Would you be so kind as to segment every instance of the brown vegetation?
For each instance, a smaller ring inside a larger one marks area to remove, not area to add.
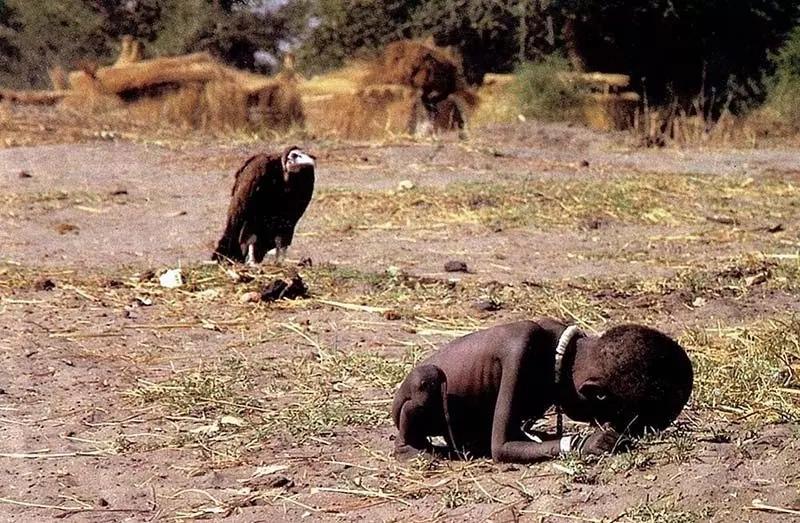
[[[428,42],[417,40],[401,40],[388,45],[374,61],[368,63],[352,64],[344,70],[349,73],[344,77],[338,72],[326,77],[310,81],[301,88],[309,95],[306,100],[315,131],[351,138],[363,138],[388,134],[412,134],[426,130],[443,131],[464,128],[468,114],[478,105],[478,98],[467,86],[460,67],[460,59],[451,53]]]
[[[62,90],[55,90],[51,91],[43,90],[16,90],[0,89],[0,101],[4,101],[12,103],[31,105],[54,105],[60,101],[66,96],[67,92]]]
[[[142,60],[142,45],[129,36],[122,39],[120,56],[113,66],[101,67],[91,62],[84,63],[78,70],[67,73],[58,67],[49,71],[54,91],[20,91],[0,90],[0,100],[27,105],[53,105],[63,101],[63,106],[81,114],[109,114],[147,124],[161,124],[165,122],[180,126],[212,130],[267,129],[284,129],[305,123],[305,115],[297,86],[298,81],[293,71],[286,71],[274,78],[250,73],[226,66],[205,53]]]
[[[588,127],[599,130],[621,130],[630,129],[634,124],[634,117],[638,108],[641,98],[638,93],[624,90],[630,86],[630,76],[621,74],[611,74],[595,72],[581,73],[565,73],[558,74],[560,80],[567,84],[575,87],[583,100],[583,119]]]
[[[238,129],[252,127],[284,128],[303,123],[304,115],[299,97],[293,82],[265,77],[237,70],[223,65],[204,53],[139,61],[137,47],[122,47],[124,53],[114,66],[98,68],[95,72],[77,71],[70,73],[69,80],[72,95],[65,102],[70,106],[81,111],[106,110],[110,108],[123,108],[136,119],[154,123],[166,121],[179,125],[205,129]]]

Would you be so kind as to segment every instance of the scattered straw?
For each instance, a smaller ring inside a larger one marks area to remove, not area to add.
[[[786,514],[796,516],[800,516],[800,510],[790,509],[768,505],[764,503],[758,499],[754,499],[750,506],[744,506],[745,510],[757,511],[773,513],[780,514]]]
[[[311,487],[311,493],[314,494],[320,492],[327,492],[345,494],[363,497],[378,498],[389,500],[408,506],[412,505],[403,499],[393,495],[378,491],[366,490],[359,490],[339,488],[329,487]]]

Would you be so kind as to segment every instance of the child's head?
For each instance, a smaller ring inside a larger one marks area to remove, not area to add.
[[[679,414],[688,400],[692,389],[693,375],[691,363],[686,353],[679,344],[664,334],[652,329],[636,325],[622,325],[610,329],[598,338],[586,339],[576,354],[573,370],[573,380],[581,402],[582,417],[594,420],[600,423],[610,423],[616,430],[640,433],[647,427],[662,429],[668,426]]]

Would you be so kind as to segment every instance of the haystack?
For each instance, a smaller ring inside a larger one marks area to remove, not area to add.
[[[463,129],[468,115],[478,103],[477,96],[467,88],[458,58],[429,42],[414,40],[402,40],[388,45],[374,61],[351,64],[342,70],[302,83],[300,87],[309,116],[310,125],[316,132],[350,138],[367,138],[389,134],[400,134]]]
[[[630,79],[629,75],[592,72],[587,73],[563,73],[559,76],[563,82],[576,86],[583,95],[583,111],[585,122],[590,128],[606,131],[613,130],[623,130],[631,128],[634,124],[635,115],[639,105],[640,97],[636,92],[626,91],[630,84]]]
[[[63,90],[16,90],[0,89],[0,102],[7,102],[15,104],[32,105],[55,105],[67,96],[68,92]]]
[[[258,128],[283,129],[304,123],[304,113],[299,93],[292,75],[284,75],[280,78],[272,78],[243,71],[224,65],[205,53],[141,60],[141,48],[134,40],[126,38],[123,42],[120,57],[113,66],[71,72],[68,76],[69,93],[64,100],[65,105],[80,112],[105,112],[122,110],[136,120],[153,124],[170,123],[188,127],[215,130],[228,130]]]
[[[604,131],[629,129],[635,125],[635,119],[641,99],[638,93],[626,90],[631,80],[627,75],[601,73],[597,72],[583,73],[563,72],[556,77],[566,85],[573,86],[580,99],[580,120],[590,128]],[[514,92],[519,78],[512,74],[487,74],[478,93],[482,101],[481,105],[474,118],[477,123],[484,123],[502,121],[512,121],[519,118],[519,103]]]

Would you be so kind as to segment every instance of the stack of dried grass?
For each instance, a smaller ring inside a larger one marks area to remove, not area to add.
[[[68,92],[64,90],[18,90],[0,89],[0,102],[6,102],[14,104],[29,105],[55,105],[67,96]]]
[[[634,126],[634,121],[640,100],[638,93],[626,90],[630,84],[630,79],[629,75],[595,72],[582,72],[578,73],[563,73],[559,76],[562,81],[576,87],[583,95],[583,114],[586,124],[593,129],[602,130],[626,130]]]
[[[138,121],[153,124],[166,123],[194,128],[217,130],[231,130],[255,128],[283,129],[304,123],[304,112],[299,93],[290,75],[279,78],[270,78],[245,72],[223,65],[204,52],[182,56],[141,60],[141,47],[129,40],[123,42],[123,51],[115,64],[109,67],[88,68],[68,74],[69,93],[64,100],[65,105],[79,112],[123,112]]]
[[[316,78],[301,85],[312,128],[319,133],[348,138],[367,138],[389,134],[400,134],[457,129],[463,129],[468,115],[478,103],[477,96],[467,88],[457,57],[427,41],[403,40],[388,45],[377,59],[368,63],[356,63],[322,78]]]

